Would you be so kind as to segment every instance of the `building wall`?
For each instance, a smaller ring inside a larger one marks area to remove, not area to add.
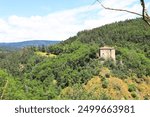
[[[113,50],[115,49],[111,50],[111,57],[115,62],[116,59],[115,54],[115,50]]]
[[[99,51],[100,58],[104,58],[105,60],[110,59],[116,60],[115,59],[115,50],[113,49],[100,49],[100,53]]]
[[[111,54],[110,56],[110,50],[100,50],[100,57],[106,59],[110,58]]]

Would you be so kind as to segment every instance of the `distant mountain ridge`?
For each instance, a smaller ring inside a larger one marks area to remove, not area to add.
[[[29,46],[39,46],[46,45],[44,46],[55,44],[61,42],[59,41],[55,41],[41,40],[33,40],[31,41],[27,41],[19,42],[5,43],[0,43],[0,47],[3,48],[21,48]]]

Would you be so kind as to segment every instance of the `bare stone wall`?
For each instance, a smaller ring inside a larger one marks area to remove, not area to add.
[[[116,58],[115,53],[115,49],[111,50],[111,60],[112,58],[115,62]]]
[[[115,62],[115,49],[107,47],[106,49],[106,47],[102,47],[101,49],[100,47],[99,54],[100,58],[104,58],[105,60],[109,59],[113,59]]]

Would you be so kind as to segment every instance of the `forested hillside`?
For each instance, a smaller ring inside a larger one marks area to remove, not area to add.
[[[63,99],[150,99],[150,28],[145,22],[140,19],[134,19],[102,26],[103,27],[96,28],[92,30],[87,30],[80,32],[75,36],[70,38],[65,41],[58,44],[48,46],[39,48],[35,47],[29,47],[19,50],[11,52],[4,51],[0,50],[0,93],[1,99],[38,99],[42,100]],[[100,47],[105,45],[116,48],[116,62],[109,60],[102,62],[96,55]]]

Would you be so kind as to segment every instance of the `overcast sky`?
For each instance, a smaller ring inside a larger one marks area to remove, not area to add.
[[[122,12],[110,11],[104,9],[97,3],[98,4],[90,5],[96,0],[0,0],[0,42],[15,42],[31,40],[64,40],[72,36],[76,35],[77,32],[87,29],[91,29],[99,26],[117,21],[134,18],[138,17],[135,15]],[[116,8],[121,8],[126,9],[140,13],[141,13],[141,8],[139,0],[102,0],[104,5],[109,7]],[[149,8],[149,0],[146,0],[147,7]]]

